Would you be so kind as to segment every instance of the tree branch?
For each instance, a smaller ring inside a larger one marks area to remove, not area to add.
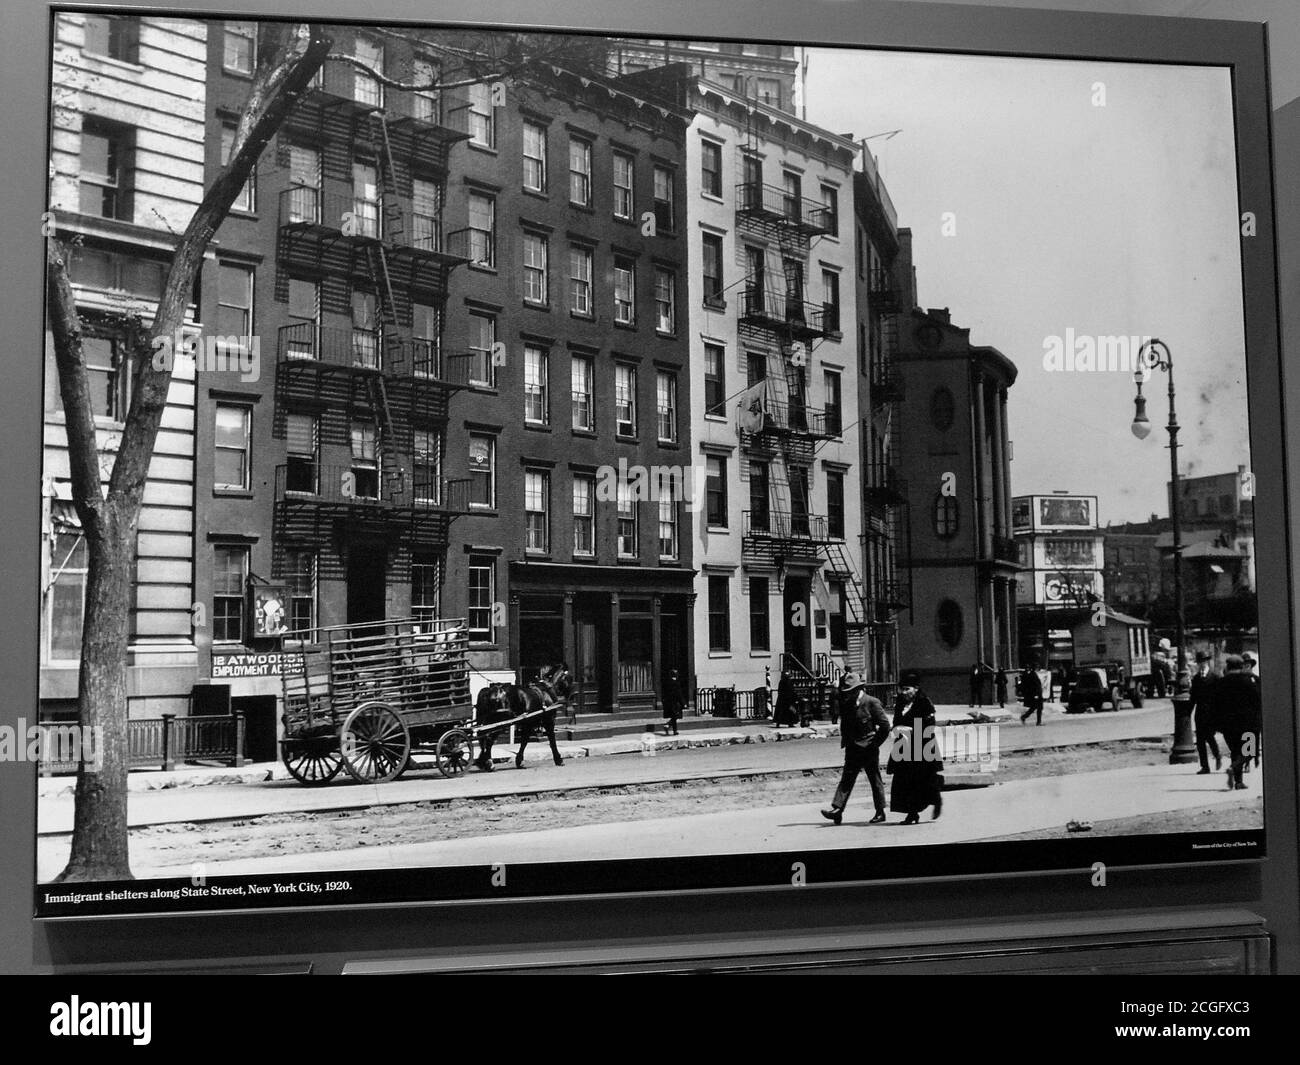
[[[257,73],[237,129],[229,159],[209,188],[178,243],[153,323],[148,330],[149,350],[136,352],[139,368],[121,445],[109,481],[109,497],[130,506],[141,499],[148,465],[165,405],[172,373],[171,361],[156,367],[152,356],[152,340],[171,336],[184,325],[185,311],[207,247],[249,178],[260,155],[295,106],[334,44],[318,25],[284,27],[286,39]],[[308,37],[305,48],[299,48],[304,35]]]

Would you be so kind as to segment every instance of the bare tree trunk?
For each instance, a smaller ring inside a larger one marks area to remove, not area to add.
[[[148,471],[171,380],[172,360],[154,358],[154,339],[174,337],[182,325],[205,250],[249,176],[265,145],[281,126],[329,52],[332,42],[319,28],[268,23],[278,29],[280,41],[266,52],[250,91],[228,163],[209,188],[177,246],[154,320],[146,332],[131,327],[135,387],[105,497],[101,482],[92,403],[82,350],[81,325],[68,275],[65,249],[53,238],[48,242],[46,267],[48,311],[66,421],[73,499],[87,541],[89,560],[78,699],[79,725],[97,729],[99,765],[79,764],[70,860],[57,881],[130,879],[127,819],[127,662],[133,563],[140,510]]]

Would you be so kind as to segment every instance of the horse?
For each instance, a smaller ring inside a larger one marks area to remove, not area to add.
[[[562,766],[563,762],[556,743],[554,723],[557,710],[566,705],[572,690],[572,678],[566,664],[558,663],[543,667],[534,681],[522,686],[510,683],[496,683],[488,685],[480,692],[475,705],[475,722],[479,727],[541,710],[539,717],[521,723],[522,734],[515,760],[516,768],[523,768],[523,756],[538,718],[546,733],[555,765]],[[492,767],[493,732],[483,733],[479,757],[473,763],[481,770],[490,771]]]

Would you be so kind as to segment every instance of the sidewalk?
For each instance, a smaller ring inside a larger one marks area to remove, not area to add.
[[[267,873],[484,865],[492,863],[563,862],[658,857],[711,856],[765,851],[790,852],[959,843],[1055,828],[1065,839],[1067,822],[1077,820],[1097,821],[1251,802],[1258,798],[1261,774],[1251,773],[1247,791],[1226,791],[1219,776],[1197,777],[1195,765],[1137,767],[1017,781],[950,795],[941,819],[905,828],[896,814],[884,825],[868,826],[869,802],[851,807],[843,824],[835,827],[820,817],[815,803],[698,814],[694,816],[603,824],[369,848],[207,862],[206,872],[214,876]],[[135,872],[144,877],[189,876],[190,868],[139,868]],[[870,859],[864,857],[864,875],[871,875]],[[1234,856],[1252,857],[1249,848]]]

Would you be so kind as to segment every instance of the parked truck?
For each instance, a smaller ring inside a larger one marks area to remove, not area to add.
[[[1111,708],[1117,710],[1121,701],[1128,700],[1134,708],[1141,708],[1145,697],[1152,694],[1154,684],[1149,624],[1145,621],[1117,612],[1099,603],[1097,609],[1073,627],[1074,664],[1080,679],[1091,672],[1094,676],[1079,691],[1080,698],[1089,702],[1109,703]],[[1073,690],[1068,701],[1076,702]],[[1104,688],[1100,674],[1104,669]]]

